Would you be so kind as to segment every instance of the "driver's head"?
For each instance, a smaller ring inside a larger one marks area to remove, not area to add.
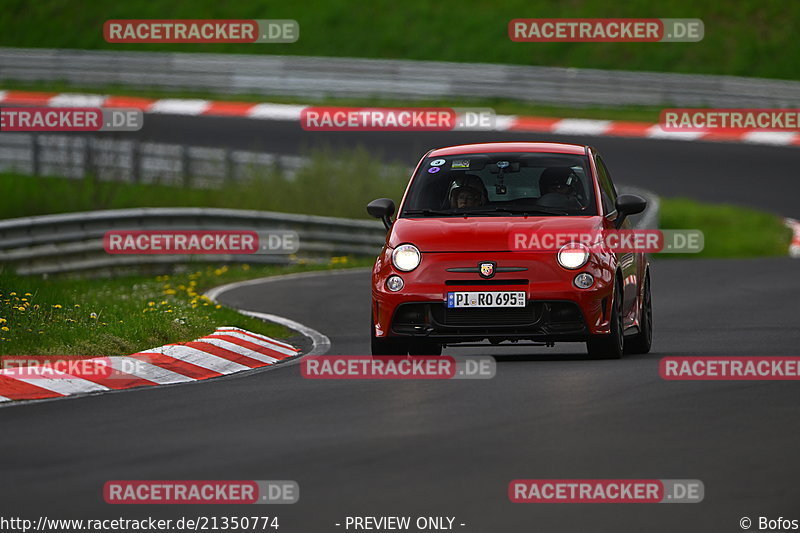
[[[542,173],[539,179],[539,185],[540,195],[551,193],[572,194],[574,190],[573,186],[575,178],[570,167],[548,167]]]
[[[468,186],[454,188],[451,192],[450,200],[451,208],[477,207],[482,205],[482,194],[478,189]]]

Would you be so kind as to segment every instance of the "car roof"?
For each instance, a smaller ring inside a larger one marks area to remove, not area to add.
[[[433,150],[428,157],[433,157],[477,153],[529,152],[552,153],[562,153],[580,155],[585,155],[588,146],[568,143],[522,142],[496,142],[492,143],[483,143],[459,145],[441,148]]]

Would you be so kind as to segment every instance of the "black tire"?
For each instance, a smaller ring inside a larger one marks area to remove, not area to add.
[[[624,350],[623,347],[624,343],[623,332],[621,287],[618,281],[614,287],[612,304],[611,309],[610,334],[594,335],[587,342],[587,350],[590,357],[596,359],[621,359]]]
[[[374,324],[371,323],[371,354],[374,356],[408,356],[409,344],[406,338],[389,337],[379,338],[375,336]]]
[[[649,272],[645,278],[645,282],[643,301],[641,314],[639,322],[640,326],[640,330],[637,334],[627,337],[624,342],[624,353],[629,354],[645,354],[650,352],[652,341],[652,301],[650,287]]]
[[[426,339],[410,339],[408,351],[410,355],[423,356],[440,356],[442,351],[442,344]]]

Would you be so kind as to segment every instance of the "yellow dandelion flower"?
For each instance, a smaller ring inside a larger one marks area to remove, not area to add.
[[[32,296],[32,293],[27,292],[23,295],[26,296]]]
[[[61,309],[62,307],[62,305],[58,304],[56,304],[52,306],[53,308],[57,309]]]
[[[0,324],[6,323],[7,321],[7,319],[3,318],[0,317]]]
[[[10,329],[10,328],[6,326],[2,326],[0,329],[3,331],[9,331]]]
[[[149,303],[148,301],[148,306],[152,307],[153,305],[154,307],[155,303],[154,301],[150,301]]]
[[[16,292],[13,292],[9,293],[9,296],[16,296],[17,293]]]

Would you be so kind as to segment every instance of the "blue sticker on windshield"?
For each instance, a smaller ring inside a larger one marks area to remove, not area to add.
[[[428,173],[432,173],[431,174],[439,172],[441,170],[440,167],[431,167],[428,169]]]
[[[430,163],[430,166],[434,167],[438,167],[442,165],[446,162],[444,159],[436,159]]]
[[[506,168],[508,167],[510,163],[507,161],[498,161],[497,163],[497,167],[501,169]]]

